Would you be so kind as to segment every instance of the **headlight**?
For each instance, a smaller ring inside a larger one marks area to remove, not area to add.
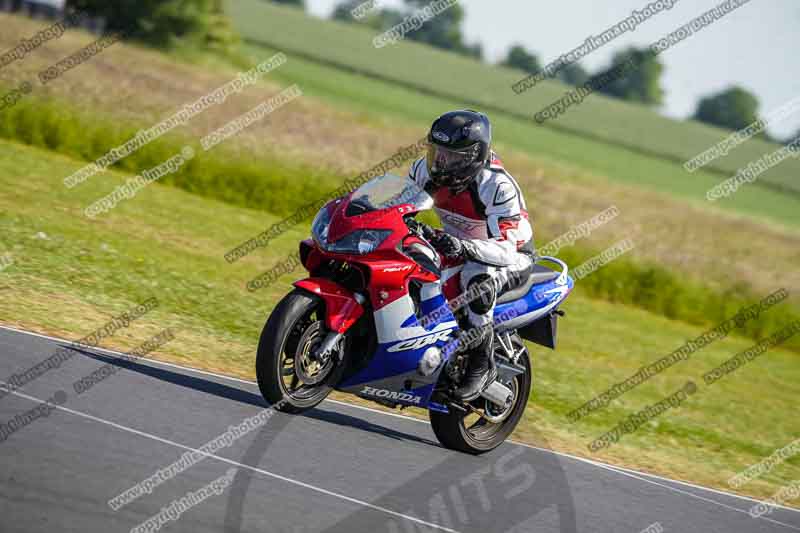
[[[325,206],[317,214],[312,223],[312,237],[316,243],[320,248],[325,249],[327,245],[327,240],[331,217],[327,206]]]
[[[332,252],[338,253],[365,254],[372,252],[381,245],[392,232],[389,230],[358,230],[347,235],[338,241],[327,245],[326,250]]]
[[[324,208],[318,212],[312,224],[311,232],[314,242],[323,250],[337,253],[360,254],[366,254],[371,252],[381,245],[384,240],[391,234],[391,230],[359,230],[351,233],[342,238],[338,241],[333,243],[329,243],[328,239],[331,216],[327,208]]]

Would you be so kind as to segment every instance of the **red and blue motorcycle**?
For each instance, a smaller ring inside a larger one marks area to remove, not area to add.
[[[300,258],[311,277],[294,283],[295,289],[281,300],[270,316],[260,338],[256,366],[259,387],[266,401],[284,412],[298,413],[316,406],[334,389],[390,406],[427,408],[434,433],[444,446],[476,455],[498,447],[516,427],[527,405],[532,379],[530,356],[523,339],[555,349],[559,307],[575,285],[566,264],[553,257],[539,257],[533,267],[500,292],[495,311],[494,363],[499,375],[475,400],[463,403],[450,396],[466,372],[467,355],[455,348],[460,329],[459,286],[460,264],[446,264],[426,239],[433,230],[414,218],[418,212],[434,207],[431,197],[410,180],[389,174],[373,179],[345,197],[335,199],[323,207],[312,223],[312,238],[300,243]],[[559,271],[544,267],[542,261],[558,266]]]

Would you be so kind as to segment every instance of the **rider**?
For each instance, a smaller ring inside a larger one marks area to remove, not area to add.
[[[428,137],[428,155],[412,163],[409,177],[430,194],[444,229],[433,238],[431,244],[445,257],[465,260],[461,276],[461,290],[478,289],[480,297],[473,299],[467,306],[468,325],[472,330],[471,340],[459,348],[469,352],[467,372],[455,394],[461,401],[469,401],[477,397],[497,376],[493,360],[493,312],[498,292],[510,284],[510,280],[530,268],[535,254],[532,239],[532,230],[520,188],[491,149],[491,123],[486,115],[470,110],[457,110],[442,115],[433,122]]]

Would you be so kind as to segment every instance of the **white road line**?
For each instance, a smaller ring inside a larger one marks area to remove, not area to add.
[[[596,466],[648,483],[676,492],[707,502],[741,513],[748,515],[752,520],[761,519],[799,531],[800,527],[784,523],[777,520],[762,516],[755,518],[751,517],[747,510],[741,509],[698,495],[694,493],[673,487],[626,472],[610,466],[604,465],[598,463]]]
[[[542,452],[556,455],[571,459],[601,468],[612,470],[620,474],[640,479],[638,476],[644,476],[682,485],[689,487],[755,503],[763,503],[763,501],[746,496],[736,494],[679,480],[664,477],[658,475],[618,466],[555,450],[540,447],[526,443],[508,440],[507,443],[536,450]],[[428,424],[429,423],[423,420],[394,413],[389,413],[368,407],[335,400],[326,400],[326,402],[336,403],[343,406],[366,410],[375,413],[402,418],[406,420]],[[667,485],[659,484],[647,479],[641,479],[680,493],[693,494]],[[773,507],[789,511],[800,512],[800,509],[788,507],[776,503]]]
[[[747,496],[730,493],[724,491],[687,482],[657,475],[611,464],[601,462],[583,457],[539,447],[525,443],[509,441],[516,445],[531,448],[542,452],[553,453],[568,458],[595,466],[608,469],[612,469],[622,474],[634,474],[638,476],[643,476],[656,479],[722,495],[733,498],[743,499],[755,503],[763,503],[763,501]],[[777,504],[774,507],[789,511],[800,512],[800,509],[787,507]]]
[[[749,497],[662,476],[605,463],[559,451],[536,446],[511,440],[507,440],[508,443],[533,449],[543,452],[565,457],[591,465],[614,470],[621,474],[634,474],[678,484],[734,498],[742,499],[755,503],[762,503],[762,501]],[[256,382],[172,363],[147,358],[142,360],[151,363],[184,370],[200,374],[250,385],[258,386]],[[346,407],[364,410],[374,413],[429,425],[427,421],[395,413],[390,413],[369,407],[330,399],[326,399],[324,403],[332,403]],[[6,329],[18,333],[43,338],[49,340],[70,343],[71,341],[60,338],[19,329],[0,324],[0,329]],[[125,356],[122,352],[97,347],[91,349],[118,357]],[[773,507],[788,511],[800,512],[798,509],[777,504]]]
[[[140,436],[185,450],[199,453],[206,456],[237,467],[255,472],[298,486],[311,490],[371,509],[426,526],[451,533],[460,533],[455,530],[429,522],[376,505],[325,489],[262,469],[202,451],[170,440],[85,413],[58,405],[49,404],[56,409]],[[16,391],[10,393],[19,397],[42,404],[47,401]]]

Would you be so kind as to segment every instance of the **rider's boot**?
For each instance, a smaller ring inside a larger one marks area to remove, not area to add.
[[[497,373],[493,358],[493,329],[491,324],[480,329],[481,337],[469,347],[469,358],[467,370],[459,386],[454,392],[455,398],[464,402],[472,401],[479,396],[482,391],[496,379]]]

